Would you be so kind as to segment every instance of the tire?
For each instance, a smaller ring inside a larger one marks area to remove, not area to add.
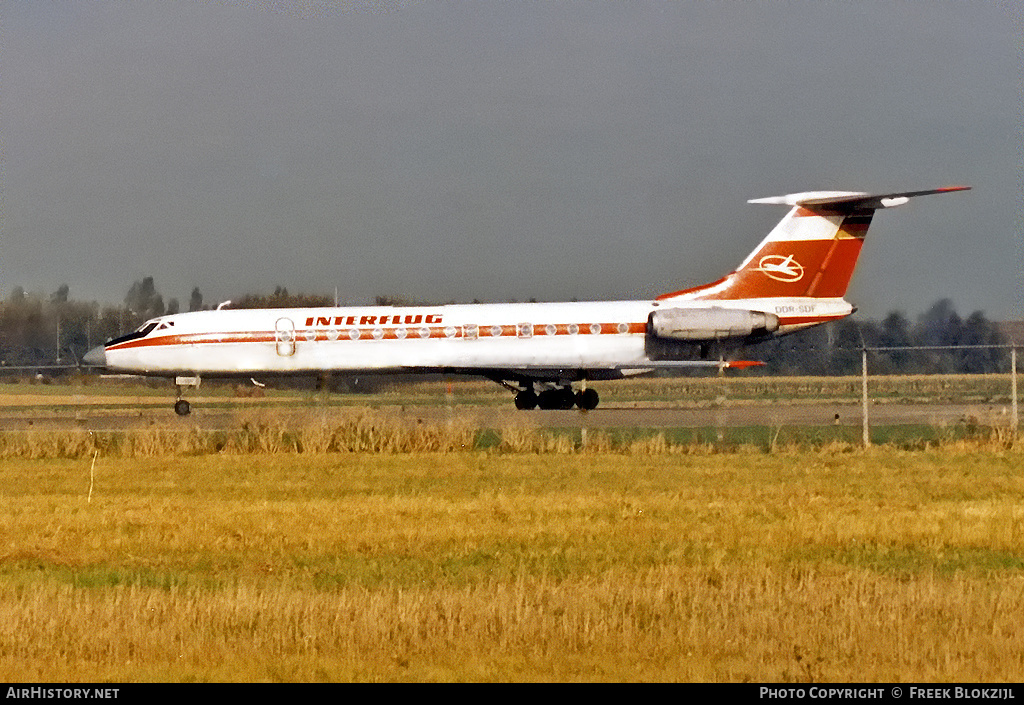
[[[541,410],[549,410],[561,408],[561,404],[560,391],[553,389],[548,389],[538,394],[538,405]]]
[[[583,410],[593,410],[598,406],[599,400],[599,395],[597,391],[593,389],[588,389],[578,393],[577,398],[577,406]]]
[[[567,387],[559,391],[560,403],[559,408],[563,410],[571,410],[576,404],[576,396],[571,389],[571,388]]]
[[[514,402],[517,409],[520,410],[531,410],[536,408],[538,401],[536,394],[531,390],[524,390],[516,394]]]

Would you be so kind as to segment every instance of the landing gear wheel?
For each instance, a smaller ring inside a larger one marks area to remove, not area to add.
[[[599,400],[599,395],[597,391],[593,389],[587,389],[576,393],[576,405],[582,410],[593,410],[598,406]]]
[[[517,393],[515,397],[515,405],[518,410],[531,410],[537,407],[538,402],[537,395],[531,390],[524,390]]]
[[[551,389],[547,389],[538,394],[538,405],[541,410],[548,410],[560,408],[559,390]]]
[[[559,390],[559,399],[560,403],[559,408],[563,410],[570,410],[575,406],[576,400],[576,396],[570,387],[567,386]]]
[[[184,417],[189,415],[191,410],[189,401],[182,399],[180,399],[175,402],[174,407],[175,413],[180,416]]]
[[[552,388],[542,391],[537,397],[539,408],[546,410],[567,410],[572,409],[576,402],[576,396],[572,391],[570,387]]]

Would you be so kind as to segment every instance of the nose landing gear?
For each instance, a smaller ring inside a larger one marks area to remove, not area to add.
[[[189,415],[191,411],[191,406],[189,402],[182,398],[184,388],[199,388],[201,381],[200,376],[179,376],[175,378],[175,383],[177,391],[177,397],[174,406],[175,413],[179,416],[184,417]]]

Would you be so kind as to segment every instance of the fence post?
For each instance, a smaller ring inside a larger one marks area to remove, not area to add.
[[[870,447],[870,441],[868,411],[868,386],[867,363],[867,347],[862,348],[862,441],[865,448]]]
[[[1016,436],[1019,427],[1018,404],[1017,367],[1017,349],[1014,345],[1011,349],[1011,392],[1012,402],[1011,407],[1012,411],[1011,415],[1012,427],[1014,436]]]

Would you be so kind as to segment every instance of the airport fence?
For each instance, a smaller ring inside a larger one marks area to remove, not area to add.
[[[1015,438],[1019,431],[1020,420],[1019,416],[1017,356],[1018,347],[1014,345],[934,345],[932,346],[866,346],[861,348],[861,364],[862,396],[861,400],[862,420],[862,445],[868,448],[871,444],[871,417],[869,359],[870,355],[887,354],[904,354],[919,352],[960,352],[973,350],[998,351],[1008,351],[1010,384],[1009,395],[1010,401],[1009,430]]]

